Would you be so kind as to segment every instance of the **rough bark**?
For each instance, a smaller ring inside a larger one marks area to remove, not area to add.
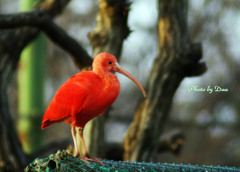
[[[87,35],[93,48],[93,57],[95,57],[98,53],[102,52],[106,52],[110,53],[114,55],[119,59],[121,52],[124,39],[126,39],[130,32],[130,31],[127,25],[128,13],[130,7],[130,3],[126,0],[119,1],[117,0],[99,0],[99,4],[98,13],[96,19],[96,26],[93,31],[92,31]],[[93,156],[97,156],[102,157],[105,149],[104,144],[105,146],[105,137],[104,132],[106,120],[107,120],[108,112],[106,112],[103,116],[95,119],[90,122],[85,130],[85,134],[90,136],[89,146],[90,154]]]
[[[28,164],[31,160],[23,151],[17,135],[16,129],[11,116],[8,105],[8,100],[7,93],[8,85],[11,80],[13,75],[16,71],[19,60],[20,54],[23,48],[32,40],[33,40],[42,28],[37,26],[39,28],[25,27],[17,29],[6,29],[6,27],[0,26],[0,90],[0,136],[1,140],[0,145],[0,157],[1,165],[0,170],[7,170],[14,171],[12,170],[18,171]],[[61,13],[66,6],[70,0],[45,0],[36,6],[36,8],[41,10],[45,13],[51,17],[53,17]],[[80,60],[76,60],[79,64],[79,66],[83,66],[92,61],[90,60],[82,65]],[[80,54],[71,53],[74,57],[74,59],[79,59]],[[70,49],[66,45],[62,45],[67,49]],[[61,35],[63,32],[57,32]],[[55,41],[59,41],[57,37]],[[2,21],[5,18],[1,18]],[[41,18],[41,14],[39,17]]]
[[[93,56],[97,55],[98,53],[106,51],[114,55],[118,58],[120,56],[124,39],[126,39],[130,32],[130,31],[127,25],[128,13],[130,9],[130,3],[126,0],[121,1],[113,0],[99,0],[99,6],[98,13],[96,17],[96,26],[93,31],[91,31],[88,35],[88,37],[93,48]]]
[[[159,0],[158,3],[159,16],[158,25],[158,53],[155,59],[147,84],[147,88],[148,98],[140,102],[135,114],[134,119],[124,140],[124,160],[137,161],[154,161],[154,160],[159,149],[159,140],[164,128],[164,124],[169,114],[174,94],[184,77],[193,76],[198,76],[202,74],[206,71],[205,63],[200,62],[202,55],[202,48],[200,43],[192,43],[189,37],[187,22],[187,0]]]

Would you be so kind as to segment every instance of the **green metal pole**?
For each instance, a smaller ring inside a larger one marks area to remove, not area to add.
[[[18,76],[18,94],[19,92],[18,101],[18,109],[19,113],[18,126],[19,136],[23,146],[23,148],[26,153],[30,153],[36,151],[42,144],[43,137],[41,129],[41,122],[44,111],[44,82],[45,78],[46,56],[46,41],[43,35],[39,35],[32,43],[25,48],[21,54]],[[39,0],[20,0],[21,4],[20,6],[22,11],[32,9],[33,5]]]

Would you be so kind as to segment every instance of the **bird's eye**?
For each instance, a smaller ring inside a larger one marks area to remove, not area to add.
[[[110,60],[109,62],[110,66],[112,63]]]

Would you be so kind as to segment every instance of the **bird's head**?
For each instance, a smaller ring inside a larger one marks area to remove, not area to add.
[[[101,53],[97,55],[94,59],[93,64],[93,69],[96,69],[100,67],[105,71],[107,71],[114,72],[115,70],[117,65],[117,61],[116,57],[108,53],[103,52],[105,53]]]
[[[93,71],[95,71],[97,73],[96,71],[100,68],[104,70],[102,71],[109,72],[117,72],[122,74],[130,79],[139,87],[142,92],[144,97],[147,97],[146,93],[144,89],[140,83],[128,72],[118,64],[116,57],[108,53],[104,52],[99,54],[94,58],[94,59],[92,67],[93,67]]]

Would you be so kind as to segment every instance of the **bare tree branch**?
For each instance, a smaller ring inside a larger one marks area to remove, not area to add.
[[[81,69],[87,66],[91,66],[92,62],[91,58],[83,47],[75,40],[68,35],[68,34],[52,21],[52,20],[44,11],[34,11],[26,12],[22,13],[10,14],[5,15],[3,14],[0,15],[0,29],[8,29],[26,26],[33,27],[35,27],[40,30],[44,32],[53,42],[72,55],[73,59],[76,63],[77,66]]]

